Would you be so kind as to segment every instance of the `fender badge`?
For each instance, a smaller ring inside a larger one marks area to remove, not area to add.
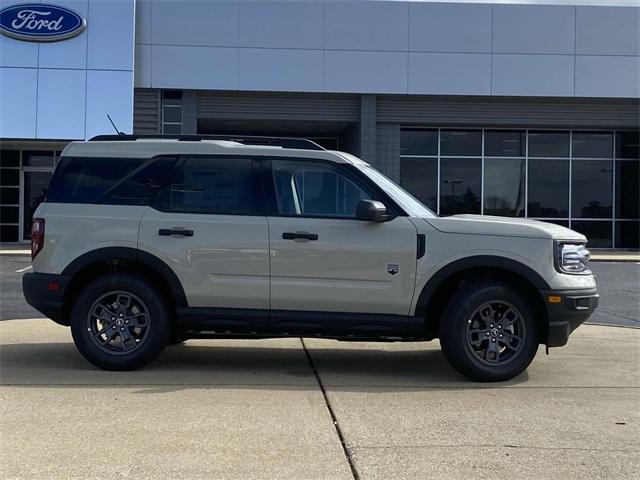
[[[387,271],[390,275],[394,275],[398,273],[399,271],[399,265],[395,263],[388,263],[387,266]]]

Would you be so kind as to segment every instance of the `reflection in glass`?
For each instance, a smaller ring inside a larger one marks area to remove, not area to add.
[[[572,218],[611,218],[612,214],[612,161],[608,160],[580,160],[572,162]]]
[[[636,221],[626,221],[622,222],[616,222],[616,248],[632,248],[636,249],[640,248],[640,222]]]
[[[54,151],[24,151],[23,154],[23,166],[44,167],[54,167]]]
[[[496,156],[521,157],[525,155],[525,131],[519,131],[498,130],[494,131],[486,130],[484,144],[485,152],[485,156]]]
[[[576,231],[586,236],[588,240],[587,246],[590,248],[612,248],[612,221],[572,221],[571,228]]]
[[[611,158],[613,154],[613,134],[610,132],[572,132],[572,158]]]
[[[23,239],[31,239],[31,223],[33,215],[38,206],[44,201],[47,188],[52,174],[49,172],[24,172],[23,225]]]
[[[640,132],[634,131],[629,131],[625,132],[616,132],[616,158],[640,159]]]
[[[482,153],[482,131],[478,130],[441,130],[441,151],[441,155],[446,156],[480,156]]]
[[[437,155],[438,151],[438,134],[437,130],[427,130],[423,129],[409,130],[402,129],[401,132],[401,138],[400,142],[401,146],[401,155],[423,155],[428,156],[433,155]]]
[[[627,160],[616,162],[616,185],[615,189],[616,203],[616,218],[638,219],[640,215],[640,196],[639,192],[640,178],[640,162],[636,161]]]
[[[541,132],[529,132],[529,157],[569,157],[569,132],[557,131],[551,131]]]
[[[528,174],[528,216],[548,218],[568,217],[569,175],[569,160],[536,160],[530,159]]]
[[[474,213],[479,214],[481,203],[481,159],[442,158],[441,163],[440,204],[440,213],[443,215],[449,215],[465,213]]]
[[[513,217],[518,216],[524,216],[525,190],[525,159],[492,158],[490,159],[485,159],[485,168],[484,179],[485,183],[484,192],[484,215],[490,215],[509,216]]]
[[[417,198],[426,206],[435,212],[437,209],[437,185],[438,179],[437,162],[437,158],[401,158],[400,171],[400,185]]]

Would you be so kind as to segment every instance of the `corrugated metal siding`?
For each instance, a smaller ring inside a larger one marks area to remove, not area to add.
[[[637,128],[640,122],[640,109],[638,100],[610,100],[538,99],[531,101],[497,98],[482,100],[470,98],[455,98],[411,96],[378,96],[377,121],[382,122],[396,122],[404,124],[443,125],[475,125],[479,126],[564,127],[601,128]]]
[[[359,97],[355,95],[343,95],[325,94],[321,95],[305,94],[270,94],[224,93],[198,92],[198,119],[230,119],[274,120],[339,121],[359,121]]]
[[[160,112],[161,107],[160,100],[160,90],[150,89],[134,89],[134,111],[133,134],[158,134],[160,131],[160,121],[161,117]]]

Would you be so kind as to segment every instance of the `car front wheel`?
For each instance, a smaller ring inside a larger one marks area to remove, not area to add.
[[[510,379],[522,373],[532,361],[537,351],[540,335],[539,324],[528,301],[519,291],[499,282],[484,282],[464,287],[457,291],[449,301],[440,320],[440,341],[444,354],[451,365],[458,371],[469,378],[478,381],[502,381]]]
[[[134,275],[117,273],[100,277],[89,284],[79,295],[74,303],[71,314],[71,329],[74,341],[79,351],[88,361],[101,368],[109,370],[132,370],[141,367],[159,355],[168,343],[170,334],[168,310],[164,301],[153,285],[143,278]]]

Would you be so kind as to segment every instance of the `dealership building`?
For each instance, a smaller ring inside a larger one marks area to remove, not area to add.
[[[639,248],[640,9],[630,1],[513,2],[327,1],[50,0],[24,5],[17,1],[0,0],[0,242],[10,243],[28,242],[30,217],[44,195],[53,170],[66,142],[114,132],[107,113],[120,131],[136,134],[224,134],[308,137],[329,149],[341,149],[359,156],[396,181],[441,215],[466,213],[535,218],[564,225],[587,235],[593,248]]]

